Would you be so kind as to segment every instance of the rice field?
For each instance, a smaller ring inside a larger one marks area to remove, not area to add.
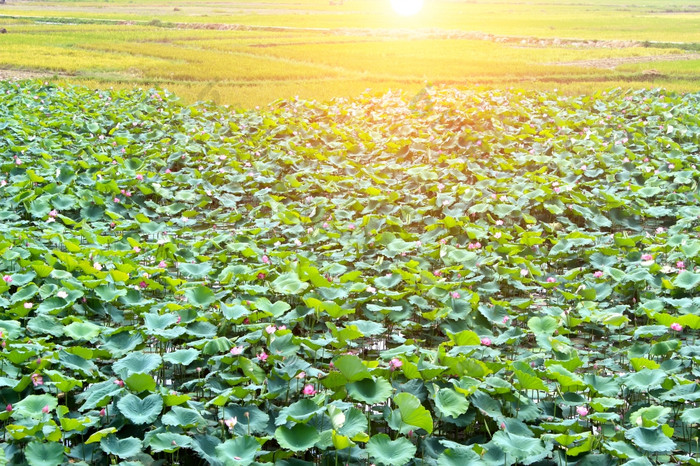
[[[600,0],[548,2],[515,2],[428,0],[421,14],[406,19],[392,12],[388,1],[345,0],[341,6],[318,0],[262,2],[251,1],[205,2],[183,1],[164,3],[152,0],[95,2],[63,1],[34,2],[21,0],[1,5],[0,23],[9,33],[0,35],[0,77],[42,76],[46,79],[98,87],[164,87],[175,92],[188,102],[204,99],[240,107],[252,107],[295,96],[318,99],[356,95],[364,91],[382,93],[389,89],[416,92],[426,85],[553,88],[589,91],[615,87],[661,87],[681,91],[697,90],[700,77],[700,6],[690,1],[671,4],[658,0],[637,4],[614,5]]]

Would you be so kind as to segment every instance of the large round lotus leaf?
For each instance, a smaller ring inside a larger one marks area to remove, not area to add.
[[[630,374],[625,378],[625,383],[631,390],[646,392],[653,388],[657,388],[667,377],[666,372],[660,369],[647,369],[645,368],[638,372]]]
[[[189,288],[185,291],[185,295],[189,303],[202,307],[206,307],[216,301],[216,297],[212,290],[204,286],[200,285],[193,288]]]
[[[492,442],[499,447],[513,459],[525,464],[529,464],[540,460],[547,456],[551,451],[552,445],[546,445],[539,439],[514,434],[504,431],[497,431],[492,438]]]
[[[314,416],[324,410],[324,407],[319,406],[310,399],[306,398],[298,401],[282,409],[276,419],[276,425],[283,425],[290,421],[303,422],[307,422]]]
[[[470,447],[465,446],[458,448],[449,448],[442,452],[438,458],[437,463],[438,466],[461,466],[478,465],[482,464],[480,456]]]
[[[648,453],[668,452],[674,450],[676,446],[672,440],[663,433],[661,427],[654,427],[650,428],[642,427],[636,427],[625,432],[625,437],[633,442],[640,449]]]
[[[421,405],[420,400],[415,396],[409,393],[404,392],[396,395],[393,400],[394,404],[397,406],[401,416],[401,420],[404,425],[401,429],[403,432],[406,428],[411,427],[409,430],[417,428],[422,428],[430,434],[433,430],[433,420],[431,414],[425,407]]]
[[[224,419],[237,418],[237,423],[234,430],[240,435],[248,433],[259,433],[266,432],[269,420],[269,415],[254,405],[241,406],[233,404],[229,405],[224,408]]]
[[[141,440],[133,437],[129,437],[122,439],[120,439],[114,435],[109,435],[108,437],[104,438],[100,441],[100,447],[106,454],[115,455],[120,458],[130,458],[135,456],[142,451],[142,445]]]
[[[161,418],[164,425],[176,426],[184,429],[188,429],[206,424],[206,422],[196,410],[184,408],[179,406],[175,406]]]
[[[193,278],[200,278],[206,276],[212,270],[212,266],[209,262],[196,264],[184,263],[180,265],[179,270],[185,275],[189,276]]]
[[[682,288],[688,290],[692,289],[696,287],[700,284],[700,275],[686,270],[678,274],[673,282],[676,287]]]
[[[401,466],[405,464],[413,458],[417,450],[416,446],[405,437],[401,437],[393,442],[387,434],[377,434],[371,438],[367,444],[366,449],[370,456],[372,458],[379,463],[388,466]]]
[[[378,378],[374,379],[370,378],[366,378],[347,385],[348,395],[355,400],[358,401],[369,404],[376,404],[385,402],[388,397],[392,395],[393,389],[390,383],[385,378]]]
[[[456,392],[454,389],[442,388],[435,394],[435,405],[440,412],[445,416],[456,418],[468,411],[469,403],[465,396]]]
[[[47,405],[50,411],[52,411],[57,407],[58,403],[57,399],[54,396],[47,394],[41,395],[29,395],[25,397],[20,401],[14,405],[14,409],[12,412],[12,416],[17,419],[24,417],[28,417],[37,419],[41,419],[46,415],[43,411]]]
[[[137,395],[129,394],[122,398],[117,402],[117,406],[123,415],[134,424],[148,424],[153,422],[160,415],[163,405],[162,397],[158,394],[152,394],[141,400]]]
[[[64,448],[62,443],[43,443],[35,441],[31,441],[27,446],[25,450],[25,456],[27,461],[30,466],[57,466],[63,463],[64,457]]]
[[[346,436],[351,438],[363,432],[367,431],[368,424],[367,419],[363,413],[358,408],[353,407],[344,413],[345,419],[342,425],[337,430],[340,435]]]
[[[700,424],[700,407],[698,408],[691,408],[685,409],[681,415],[681,420],[689,424]]]
[[[274,436],[282,448],[296,452],[308,450],[321,438],[318,431],[315,427],[305,424],[296,424],[291,429],[284,426],[278,427],[275,432]]]
[[[134,373],[148,373],[157,369],[161,364],[161,358],[158,354],[138,352],[133,352],[116,362],[113,366],[114,371],[124,377]]]
[[[153,453],[163,452],[167,453],[171,453],[181,448],[186,448],[190,446],[192,442],[191,437],[185,435],[169,432],[164,432],[153,435],[148,441],[148,445]]]
[[[254,460],[257,452],[262,447],[253,436],[244,435],[236,438],[227,440],[215,448],[217,458],[222,461],[227,466],[242,466],[251,464]]]
[[[186,349],[180,349],[170,353],[163,354],[163,360],[172,364],[177,364],[188,365],[194,361],[200,355],[200,351],[191,347]]]
[[[74,322],[64,327],[64,333],[71,338],[75,340],[86,340],[90,341],[95,339],[99,335],[102,330],[102,327],[90,322]]]
[[[294,295],[299,294],[308,288],[309,284],[301,281],[298,275],[294,272],[286,272],[279,275],[271,284],[273,290],[277,293],[289,295]]]

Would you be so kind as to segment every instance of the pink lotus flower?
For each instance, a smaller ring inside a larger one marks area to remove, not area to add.
[[[239,355],[243,353],[244,349],[242,346],[235,346],[231,348],[230,353],[232,355]]]
[[[671,329],[678,332],[682,331],[683,329],[682,325],[676,322],[675,322],[670,325],[670,327]]]
[[[48,414],[50,411],[50,407],[47,405],[46,405],[42,408],[42,412],[46,414]]]
[[[581,416],[586,416],[589,412],[589,410],[584,406],[580,406],[576,408],[576,412]]]
[[[685,269],[685,265],[683,261],[677,261],[676,263],[676,267],[679,269]]]
[[[50,211],[48,215],[50,216],[48,217],[57,217],[58,213],[55,209],[54,209]]]
[[[313,385],[309,384],[305,385],[302,391],[303,394],[306,395],[312,396],[316,394],[317,393]]]
[[[390,369],[391,370],[393,371],[401,367],[402,367],[403,364],[401,360],[397,358],[392,358],[389,363]]]
[[[520,271],[520,275],[524,277],[528,275],[528,269],[521,269]]]
[[[117,386],[123,387],[124,385],[124,381],[119,379],[118,379],[114,381],[114,384],[119,385]]]
[[[258,273],[257,276],[258,279],[262,280],[266,278],[266,274],[261,272],[262,273]]]
[[[603,276],[603,272],[601,271],[598,271],[594,272],[593,276],[596,278],[601,278]]]
[[[33,307],[33,303],[31,302],[25,302],[23,305],[24,308],[27,309],[31,309]]]
[[[298,378],[297,379],[301,380],[305,378],[306,377],[306,373],[303,371],[302,371],[294,377]]]
[[[276,331],[277,330],[275,326],[274,325],[270,325],[265,328],[266,333],[270,334],[274,334]]]
[[[268,354],[266,354],[263,350],[261,353],[257,355],[258,359],[263,362],[267,360],[268,358]]]
[[[10,412],[14,409],[13,408],[11,404],[7,404],[6,409],[6,411]]]
[[[458,299],[460,298],[460,294],[458,292],[454,291],[452,292],[450,293],[452,294],[450,294],[453,299]]]
[[[376,288],[375,288],[371,286],[367,286],[366,291],[373,294],[376,293]]]
[[[148,286],[148,285],[145,281],[141,281],[139,284],[139,287],[143,289],[147,288]]]
[[[7,284],[12,283],[13,280],[11,276],[9,275],[4,275],[3,278],[4,282],[9,283]]]
[[[642,261],[651,261],[654,259],[653,255],[646,253],[641,256]]]
[[[233,417],[224,421],[225,425],[230,429],[228,430],[233,430],[235,426],[237,423],[237,417]]]
[[[116,196],[113,200],[114,203],[120,203],[120,199],[117,197]]]
[[[354,223],[350,223],[347,227],[348,229],[352,231],[353,230],[357,227],[356,226]]]
[[[555,278],[550,276],[546,280],[547,283],[555,283],[556,281],[556,279]]]
[[[167,263],[163,260],[161,260],[158,265],[159,268],[165,268],[167,267]]]
[[[143,175],[141,174],[137,174],[135,178],[136,178],[136,180],[142,181],[143,179]]]
[[[505,324],[510,320],[509,316],[504,316],[502,320],[502,323]]]
[[[104,408],[102,408],[99,413],[100,416],[103,417],[106,415],[106,409]]]
[[[261,259],[264,264],[270,264],[270,260],[268,256],[267,255],[263,255]]]
[[[44,384],[43,379],[43,378],[40,374],[34,373],[31,377],[33,385],[36,387]]]
[[[484,337],[483,339],[482,337],[480,341],[482,345],[486,346],[490,346],[492,343],[491,339],[487,337]]]

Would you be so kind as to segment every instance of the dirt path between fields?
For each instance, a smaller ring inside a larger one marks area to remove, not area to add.
[[[687,53],[683,54],[671,54],[651,56],[627,57],[623,57],[596,59],[567,62],[559,62],[547,63],[547,65],[568,66],[590,67],[602,69],[614,69],[621,65],[643,63],[648,62],[692,60],[700,60],[700,53]]]

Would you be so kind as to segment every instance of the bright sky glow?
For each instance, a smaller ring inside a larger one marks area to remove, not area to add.
[[[404,16],[411,16],[416,14],[420,12],[423,6],[423,0],[390,0],[392,7],[397,14]]]

